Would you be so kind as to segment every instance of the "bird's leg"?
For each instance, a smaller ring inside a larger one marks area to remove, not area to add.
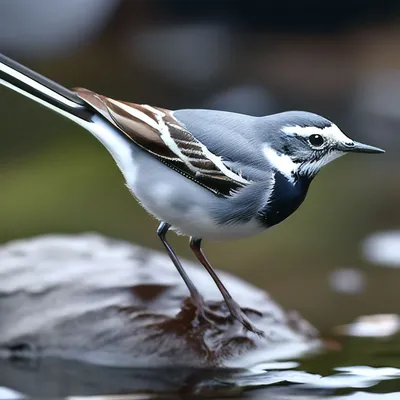
[[[240,308],[239,304],[235,301],[219,278],[211,265],[204,254],[201,248],[201,243],[202,239],[191,237],[190,240],[190,247],[193,252],[202,265],[203,265],[214,281],[223,297],[228,308],[232,316],[237,320],[248,330],[261,336],[263,336],[263,332],[257,329],[250,321]]]
[[[157,230],[157,234],[164,246],[169,256],[179,273],[186,285],[191,295],[191,299],[193,303],[197,309],[197,311],[205,320],[209,321],[205,314],[206,306],[203,298],[187,274],[175,252],[166,240],[166,235],[170,227],[171,226],[163,221],[159,226]]]

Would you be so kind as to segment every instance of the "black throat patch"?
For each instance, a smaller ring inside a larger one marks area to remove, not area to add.
[[[305,198],[312,179],[308,177],[302,176],[298,177],[294,182],[290,182],[283,174],[276,170],[275,175],[275,183],[267,205],[262,210],[261,209],[257,218],[263,226],[270,227],[281,222],[293,213],[301,205]]]

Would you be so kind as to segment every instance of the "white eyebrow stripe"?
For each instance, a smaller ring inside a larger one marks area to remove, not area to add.
[[[263,153],[270,165],[285,176],[290,182],[294,182],[294,173],[298,170],[299,164],[296,164],[288,155],[277,153],[269,144],[264,144],[262,149]]]
[[[321,128],[314,126],[308,126],[304,127],[300,126],[286,126],[281,129],[283,132],[289,135],[296,135],[306,137],[308,137],[313,134],[319,134],[334,141],[349,144],[355,143],[349,138],[334,124],[323,128]]]

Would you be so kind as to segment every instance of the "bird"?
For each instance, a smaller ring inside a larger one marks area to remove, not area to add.
[[[197,287],[187,274],[180,260],[167,240],[167,233],[171,230],[189,237],[189,247],[216,284],[232,317],[248,331],[260,335],[264,335],[252,322],[221,281],[202,250],[202,240],[233,240],[257,235],[280,223],[296,211],[306,198],[310,184],[322,167],[347,153],[385,153],[382,149],[355,141],[346,136],[337,125],[320,115],[305,111],[287,111],[260,117],[218,110],[190,109],[171,110],[160,107],[117,100],[83,88],[68,89],[0,53],[0,84],[30,98],[69,119],[88,131],[101,142],[111,155],[123,175],[127,187],[143,208],[159,221],[157,234],[170,258],[186,285],[198,317],[208,319],[209,308]]]

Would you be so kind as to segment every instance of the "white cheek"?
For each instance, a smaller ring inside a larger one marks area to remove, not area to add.
[[[340,152],[331,152],[329,153],[319,160],[311,162],[307,162],[302,165],[302,171],[307,174],[311,175],[315,175],[322,168],[326,165],[338,158],[344,155],[346,153]]]
[[[345,154],[346,153],[335,151],[329,153],[321,160],[323,161],[323,165],[326,165],[331,162],[338,158],[339,158]]]
[[[271,166],[282,173],[288,180],[293,180],[293,173],[296,172],[298,168],[298,164],[294,163],[290,157],[284,154],[280,154],[270,147],[269,145],[265,144],[262,149],[264,155]]]

